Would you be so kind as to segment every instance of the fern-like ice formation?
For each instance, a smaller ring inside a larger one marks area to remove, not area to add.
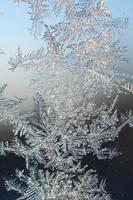
[[[66,200],[70,199],[75,200],[99,200],[112,199],[105,190],[105,183],[98,181],[98,177],[94,171],[88,170],[89,166],[83,167],[80,163],[84,156],[91,154],[95,155],[99,159],[112,159],[119,154],[116,149],[103,148],[107,142],[114,141],[118,136],[123,127],[127,124],[133,127],[133,119],[131,111],[125,116],[118,117],[117,110],[117,102],[121,93],[125,91],[133,93],[132,83],[127,85],[122,73],[118,70],[120,62],[127,61],[125,54],[127,50],[126,47],[121,47],[120,42],[117,38],[114,42],[114,33],[121,31],[127,25],[127,20],[113,19],[110,11],[106,6],[103,0],[97,1],[87,0],[15,0],[19,3],[23,2],[28,4],[30,8],[30,14],[32,22],[32,31],[35,37],[41,37],[45,45],[36,51],[24,55],[20,47],[15,58],[11,58],[9,62],[12,71],[21,66],[27,70],[32,68],[35,74],[31,83],[35,88],[36,94],[34,97],[34,109],[33,113],[17,114],[9,118],[14,128],[14,139],[5,143],[1,142],[0,150],[1,154],[12,153],[25,159],[26,167],[28,171],[16,171],[16,179],[6,180],[6,185],[8,190],[14,190],[23,196],[17,199],[38,200],[51,200],[55,199],[60,200]],[[101,105],[97,105],[95,101],[100,91],[105,96],[105,100]]]
[[[7,86],[7,84],[4,84],[4,85],[0,87],[0,122],[5,122],[7,120],[9,121],[14,118],[15,115],[19,115],[19,111],[18,107],[20,104],[21,103],[22,103],[24,99],[22,98],[18,98],[17,96],[14,100],[4,97],[4,92]]]

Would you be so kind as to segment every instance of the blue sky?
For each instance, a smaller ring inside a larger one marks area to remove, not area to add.
[[[108,6],[112,11],[112,13],[113,17],[118,18],[124,18],[128,17],[129,19],[129,23],[127,29],[125,30],[124,31],[123,35],[120,36],[120,38],[122,42],[122,44],[126,45],[128,48],[128,52],[127,56],[129,57],[129,61],[128,65],[125,66],[125,70],[128,70],[133,72],[133,38],[132,40],[133,36],[133,0],[105,0]]]
[[[24,5],[20,6],[20,7],[11,0],[0,0],[0,13],[4,13],[0,17],[0,47],[5,51],[5,55],[0,55],[0,85],[6,82],[9,83],[7,94],[11,96],[16,95],[30,95],[28,84],[29,77],[29,73],[25,73],[21,69],[16,71],[13,73],[8,71],[9,65],[8,67],[8,62],[9,58],[15,55],[17,47],[20,45],[23,50],[27,52],[33,49],[36,49],[41,46],[41,40],[34,39],[31,35],[29,29],[31,26],[31,22],[29,18],[26,13],[28,11],[28,7]],[[127,29],[124,34],[120,36],[122,43],[128,46],[128,56],[130,60],[129,64],[125,66],[125,70],[133,70],[132,63],[133,65],[133,8],[133,0],[106,0],[107,5],[112,11],[113,16],[117,18],[129,17],[129,25]]]
[[[41,44],[41,41],[36,39],[36,41],[31,35],[29,29],[31,25],[31,21],[29,20],[29,16],[25,13],[29,10],[26,6],[22,6],[18,7],[18,4],[13,3],[13,0],[1,0],[0,3],[0,13],[2,13],[2,15],[0,15],[0,48],[4,49],[5,54],[4,55],[0,55],[0,86],[4,83],[8,83],[8,87],[6,91],[6,95],[12,97],[15,95],[21,96],[25,96],[29,97],[31,94],[31,92],[28,85],[30,76],[30,73],[25,72],[21,69],[19,69],[14,72],[9,71],[8,69],[9,67],[8,62],[10,57],[14,57],[16,55],[16,51],[19,45],[23,50],[24,52],[28,52],[34,49],[40,48]]]

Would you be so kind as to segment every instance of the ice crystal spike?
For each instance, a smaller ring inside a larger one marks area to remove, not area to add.
[[[17,96],[14,100],[6,98],[5,96],[4,98],[4,92],[7,86],[7,84],[4,84],[4,85],[0,87],[0,121],[5,121],[11,119],[15,114],[19,113],[18,109],[17,108],[19,104],[23,102],[23,98],[17,98]]]
[[[132,93],[133,95],[133,84],[128,82],[129,83],[124,83],[126,84],[122,85],[122,88],[130,93]]]

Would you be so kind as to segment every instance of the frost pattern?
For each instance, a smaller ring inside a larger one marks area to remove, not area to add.
[[[26,170],[20,171],[16,170],[16,179],[6,180],[6,186],[8,190],[14,190],[22,196],[17,199],[36,200],[52,199],[63,200],[67,199],[78,200],[109,200],[113,198],[106,192],[106,183],[98,180],[98,176],[95,171],[88,169],[90,166],[82,166],[80,163],[83,157],[91,154],[95,156],[99,159],[112,159],[120,153],[115,149],[109,149],[106,144],[107,142],[114,141],[118,136],[123,127],[128,123],[131,128],[133,125],[132,113],[130,112],[126,115],[118,116],[117,109],[117,103],[119,99],[119,95],[125,91],[132,93],[133,91],[132,83],[126,83],[128,75],[123,76],[119,69],[119,65],[123,62],[127,61],[126,54],[127,50],[125,46],[121,46],[118,33],[127,26],[127,20],[113,19],[111,12],[106,6],[103,0],[97,1],[89,0],[16,0],[15,2],[28,4],[30,9],[30,14],[32,22],[32,33],[37,37],[41,36],[42,40],[46,44],[41,48],[25,55],[19,46],[16,57],[9,60],[10,70],[14,71],[17,67],[21,67],[27,70],[32,69],[35,74],[30,84],[35,88],[34,105],[34,111],[31,113],[26,113],[14,112],[9,119],[14,128],[14,138],[6,143],[1,142],[0,147],[0,151],[1,155],[12,153],[25,159]],[[95,101],[99,96],[99,92],[105,96],[104,101],[98,106]],[[117,37],[114,41],[114,31]],[[47,23],[47,18],[50,18],[49,23]],[[2,92],[5,86],[1,88]]]
[[[7,86],[7,84],[4,84],[4,85],[0,87],[0,122],[4,122],[6,120],[10,120],[16,113],[16,116],[19,112],[20,111],[16,108],[20,105],[19,104],[23,102],[24,100],[23,98],[19,98],[17,97],[13,100],[9,99],[5,97],[4,96],[4,92]]]
[[[29,186],[25,188],[23,188],[19,185],[17,180],[10,180],[6,182],[6,187],[7,185],[8,190],[14,190],[22,194],[22,197],[18,198],[18,200],[23,199],[30,199],[37,200],[54,199],[67,200],[71,199],[74,200],[78,200],[82,199],[89,200],[99,199],[100,200],[105,199],[109,200],[111,199],[109,195],[106,192],[104,188],[106,183],[102,182],[100,184],[97,178],[97,176],[93,173],[96,173],[92,170],[90,170],[83,175],[81,175],[76,179],[78,180],[74,180],[74,176],[70,178],[70,176],[66,176],[63,172],[59,172],[58,174],[51,175],[47,170],[44,174],[44,172],[40,170],[32,169],[30,178],[29,176],[24,175],[23,171],[17,171],[17,178],[21,181],[19,182],[24,182],[26,183],[24,184]]]

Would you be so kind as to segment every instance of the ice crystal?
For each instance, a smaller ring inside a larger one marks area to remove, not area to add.
[[[22,196],[17,200],[24,199],[31,200],[29,199],[38,200],[43,200],[47,199],[51,200],[55,199],[66,200],[72,199],[73,200],[78,200],[82,199],[87,200],[95,200],[93,199],[100,200],[105,199],[109,200],[111,199],[110,195],[106,193],[105,188],[105,182],[99,182],[95,173],[95,171],[91,170],[87,171],[84,175],[82,174],[75,178],[75,176],[71,177],[67,175],[62,172],[58,172],[58,174],[50,174],[47,170],[45,173],[41,170],[37,170],[35,168],[31,169],[30,177],[25,175],[23,171],[17,171],[17,177],[19,180],[19,184],[17,180],[18,179],[12,180],[10,180],[6,181],[6,186],[8,190],[14,190],[21,194]],[[22,186],[22,183],[25,183],[25,186]]]
[[[76,200],[98,200],[111,199],[111,196],[106,193],[104,182],[98,181],[98,177],[93,170],[86,169],[87,166],[82,167],[80,163],[84,156],[92,155],[100,159],[112,159],[119,154],[116,149],[109,149],[107,143],[116,139],[123,127],[127,124],[132,127],[132,114],[118,116],[117,109],[117,103],[119,99],[119,95],[125,90],[131,93],[133,92],[132,84],[126,84],[126,77],[118,70],[121,63],[127,61],[126,54],[127,50],[125,46],[121,46],[117,32],[126,27],[127,20],[113,19],[111,12],[106,6],[103,0],[96,1],[90,0],[49,0],[18,0],[14,1],[26,3],[30,6],[30,14],[32,22],[32,32],[37,37],[39,32],[45,45],[41,48],[23,56],[23,52],[19,46],[16,58],[11,58],[9,62],[12,71],[19,67],[21,67],[27,70],[32,68],[35,74],[31,83],[35,88],[34,105],[34,111],[31,113],[14,113],[10,118],[10,122],[13,126],[14,134],[14,138],[6,143],[1,142],[0,151],[1,155],[12,153],[25,159],[26,170],[16,172],[16,179],[6,180],[6,185],[8,190],[14,190],[22,195],[19,199],[47,200],[50,199],[65,200],[69,199]],[[97,99],[100,91],[105,97],[102,104],[98,105],[94,102],[96,97]],[[50,23],[45,19],[51,17]],[[117,38],[114,41],[114,31]],[[0,90],[2,94],[3,86]],[[53,22],[52,17],[55,19]]]
[[[19,104],[23,102],[23,100],[25,99],[16,97],[14,100],[4,97],[4,92],[7,86],[7,84],[4,84],[4,85],[0,87],[0,121],[3,122],[7,120],[10,120],[15,113],[17,113],[15,114],[19,113],[19,112],[17,108]]]

